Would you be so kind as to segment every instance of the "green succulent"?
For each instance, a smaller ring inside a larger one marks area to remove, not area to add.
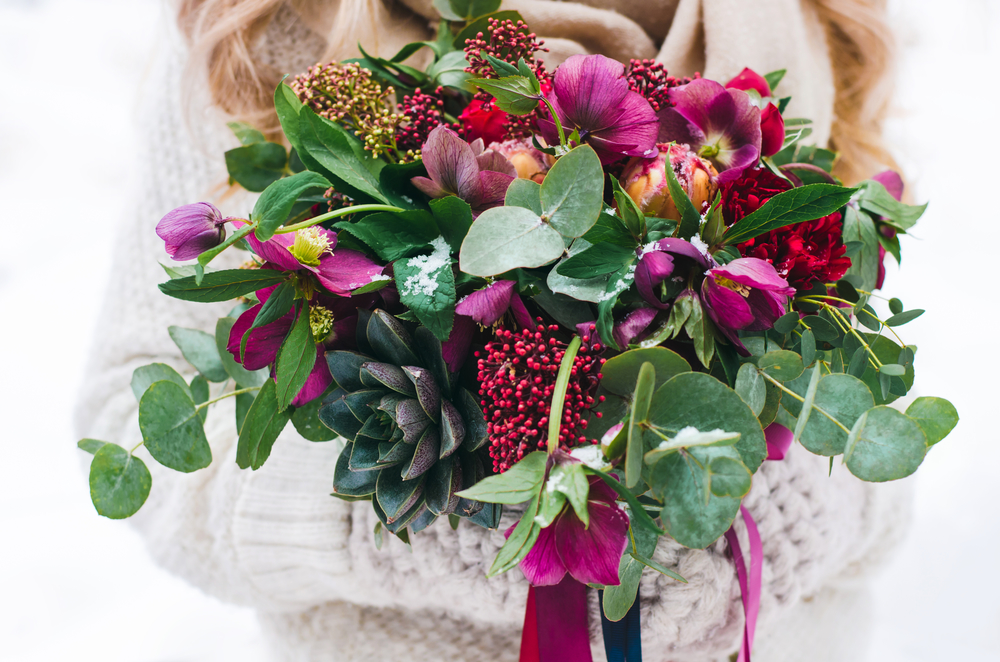
[[[438,516],[455,514],[494,529],[499,523],[500,507],[460,498],[456,493],[475,484],[486,475],[481,451],[488,438],[485,418],[473,395],[456,384],[456,374],[451,374],[443,357],[441,343],[427,327],[409,325],[382,310],[359,311],[357,340],[359,351],[331,351],[325,355],[337,388],[323,399],[319,412],[321,422],[348,441],[335,466],[334,495],[347,498],[370,499],[378,516],[393,534],[408,525],[416,532],[424,528]]]

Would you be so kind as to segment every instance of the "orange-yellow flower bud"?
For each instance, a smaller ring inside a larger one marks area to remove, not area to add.
[[[711,204],[718,190],[717,171],[709,162],[688,149],[686,145],[676,145],[659,144],[659,155],[650,159],[634,158],[627,164],[620,181],[624,190],[637,204],[644,213],[671,220],[681,220],[674,200],[670,197],[665,168],[668,156],[678,181],[693,203],[696,210],[702,212],[707,204]]]
[[[529,139],[515,139],[497,143],[491,143],[488,148],[505,156],[514,165],[518,178],[530,179],[540,184],[554,161],[552,157],[541,152],[533,146]]]

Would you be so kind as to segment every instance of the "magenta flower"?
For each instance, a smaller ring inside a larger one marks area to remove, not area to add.
[[[662,310],[669,308],[670,304],[662,302],[653,289],[674,273],[674,257],[682,257],[693,261],[700,273],[714,264],[705,251],[700,249],[690,242],[679,238],[664,238],[637,249],[639,258],[635,273],[635,281],[638,292],[646,302]]]
[[[337,241],[336,233],[318,226],[314,226],[289,233],[277,234],[266,242],[260,242],[252,232],[246,239],[256,254],[278,269],[288,271],[308,271],[314,274],[321,285],[334,294],[347,297],[352,291],[376,281],[390,280],[389,276],[383,275],[384,268],[372,261],[362,253],[346,249],[336,249]]]
[[[530,583],[536,586],[558,585],[567,572],[579,582],[612,585],[619,585],[618,567],[627,544],[628,518],[616,503],[616,493],[598,477],[591,477],[588,499],[589,526],[585,526],[568,503],[551,525],[542,529],[533,548],[520,563],[520,568]],[[505,533],[508,537],[513,530],[513,526]]]
[[[310,328],[316,341],[317,359],[305,384],[292,402],[293,406],[301,406],[320,396],[332,383],[332,377],[324,356],[326,349],[353,349],[356,345],[357,309],[361,307],[368,308],[374,303],[374,294],[348,298],[332,297],[316,294],[309,303]],[[234,360],[248,370],[257,370],[274,364],[281,346],[296,319],[296,313],[294,308],[277,320],[251,331],[241,360],[240,347],[243,336],[251,327],[265,303],[277,286],[273,286],[256,291],[259,303],[242,313],[231,329],[227,347]]]
[[[199,202],[174,209],[165,215],[156,225],[156,233],[165,242],[166,253],[177,262],[196,258],[202,253],[222,243],[226,235],[224,224],[232,219],[223,218],[219,210],[210,203]]]
[[[745,68],[739,74],[728,82],[725,87],[731,89],[736,89],[746,91],[751,89],[757,91],[762,98],[767,98],[772,96],[772,91],[768,82],[764,77],[749,68]]]
[[[770,263],[756,258],[738,258],[725,265],[709,269],[701,288],[701,299],[711,318],[723,333],[742,352],[746,352],[736,332],[740,330],[757,331],[769,329],[779,317],[787,312],[787,297],[794,295],[796,291],[781,277]]]
[[[661,111],[659,141],[664,142],[674,141],[686,144],[701,156],[712,161],[719,171],[719,183],[725,183],[738,177],[744,169],[756,163],[760,157],[762,139],[760,110],[752,103],[748,94],[741,90],[725,88],[717,82],[704,79],[697,79],[688,84],[669,90],[670,101],[676,105]]]
[[[567,135],[576,129],[583,141],[591,145],[601,159],[602,164],[608,164],[628,156],[651,157],[655,155],[658,129],[656,113],[644,97],[630,89],[623,64],[599,54],[571,56],[556,70],[552,92],[547,95]],[[555,124],[549,116],[543,115],[538,122],[539,128],[549,145],[558,144],[558,134]]]
[[[516,290],[516,281],[499,280],[464,297],[456,306],[454,324],[449,339],[442,344],[443,356],[451,371],[457,372],[462,366],[467,357],[477,327],[489,327],[498,323],[509,310],[512,314],[515,321],[521,328],[533,328],[534,324],[530,315]]]
[[[499,153],[492,150],[485,150],[482,139],[476,139],[471,145],[443,124],[432,130],[422,149],[422,159],[430,177],[412,177],[411,183],[432,199],[455,195],[470,204],[476,216],[483,211],[503,204],[506,191],[511,182],[517,177],[517,172],[512,163]]]
[[[656,308],[643,307],[631,311],[619,322],[614,325],[612,334],[618,347],[623,350],[628,347],[629,343],[643,335],[646,330],[657,314]]]

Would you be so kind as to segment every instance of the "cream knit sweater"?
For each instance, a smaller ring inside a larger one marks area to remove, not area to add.
[[[305,661],[457,660],[472,661],[516,660],[527,586],[518,569],[488,581],[483,571],[503,542],[503,535],[463,522],[456,532],[440,522],[413,537],[412,551],[393,539],[377,552],[371,536],[376,520],[368,502],[349,504],[329,496],[339,444],[306,442],[288,425],[263,469],[243,472],[235,464],[236,437],[232,399],[212,409],[206,428],[215,459],[209,468],[187,475],[166,470],[144,455],[154,476],[150,500],[132,521],[147,539],[151,555],[166,568],[221,599],[257,608],[276,660]],[[156,260],[167,260],[153,227],[172,207],[209,198],[212,186],[226,179],[222,152],[235,144],[217,115],[210,109],[186,123],[180,99],[186,52],[179,37],[170,28],[144,90],[141,110],[143,182],[119,231],[113,281],[105,299],[87,381],[77,404],[78,433],[131,447],[140,439],[129,379],[134,368],[157,360],[190,371],[166,333],[168,324],[211,330],[227,306],[184,303],[160,295],[155,286],[165,278]],[[865,485],[837,465],[827,478],[827,461],[795,447],[783,462],[765,462],[746,501],[760,527],[766,557],[756,660],[862,660],[867,618],[863,574],[890,548],[906,518],[906,493],[891,485]],[[700,70],[723,81],[747,64],[761,71],[789,67],[783,91],[796,94],[794,114],[814,117],[824,140],[831,119],[832,83],[822,33],[814,17],[793,0],[676,0],[620,1],[620,13],[569,3],[520,0],[504,4],[519,9],[553,48],[552,61],[583,50],[599,50],[619,58],[656,56],[656,45],[666,37],[660,54],[676,74]],[[735,573],[721,541],[706,550],[688,550],[664,539],[653,557],[690,580],[685,586],[647,569],[641,585],[644,655],[649,662],[719,660],[736,649],[743,621]],[[281,10],[261,43],[262,54],[288,72],[304,70],[325,47],[322,39],[305,28],[291,10]],[[591,595],[591,634],[595,661],[604,659],[595,595]],[[253,201],[245,197],[222,204],[226,213],[246,215]],[[429,1],[406,0],[407,4],[430,15]]]

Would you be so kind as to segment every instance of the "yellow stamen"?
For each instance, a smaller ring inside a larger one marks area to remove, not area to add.
[[[312,306],[309,311],[309,321],[312,334],[317,343],[325,342],[328,338],[333,330],[334,316],[330,310],[321,306]]]
[[[322,255],[331,250],[331,243],[325,233],[315,226],[296,231],[294,243],[289,250],[292,254],[301,264],[311,266],[318,266]]]
[[[750,291],[750,287],[745,285],[740,284],[733,281],[720,275],[716,275],[715,278],[716,283],[740,294],[745,298],[749,296]]]

